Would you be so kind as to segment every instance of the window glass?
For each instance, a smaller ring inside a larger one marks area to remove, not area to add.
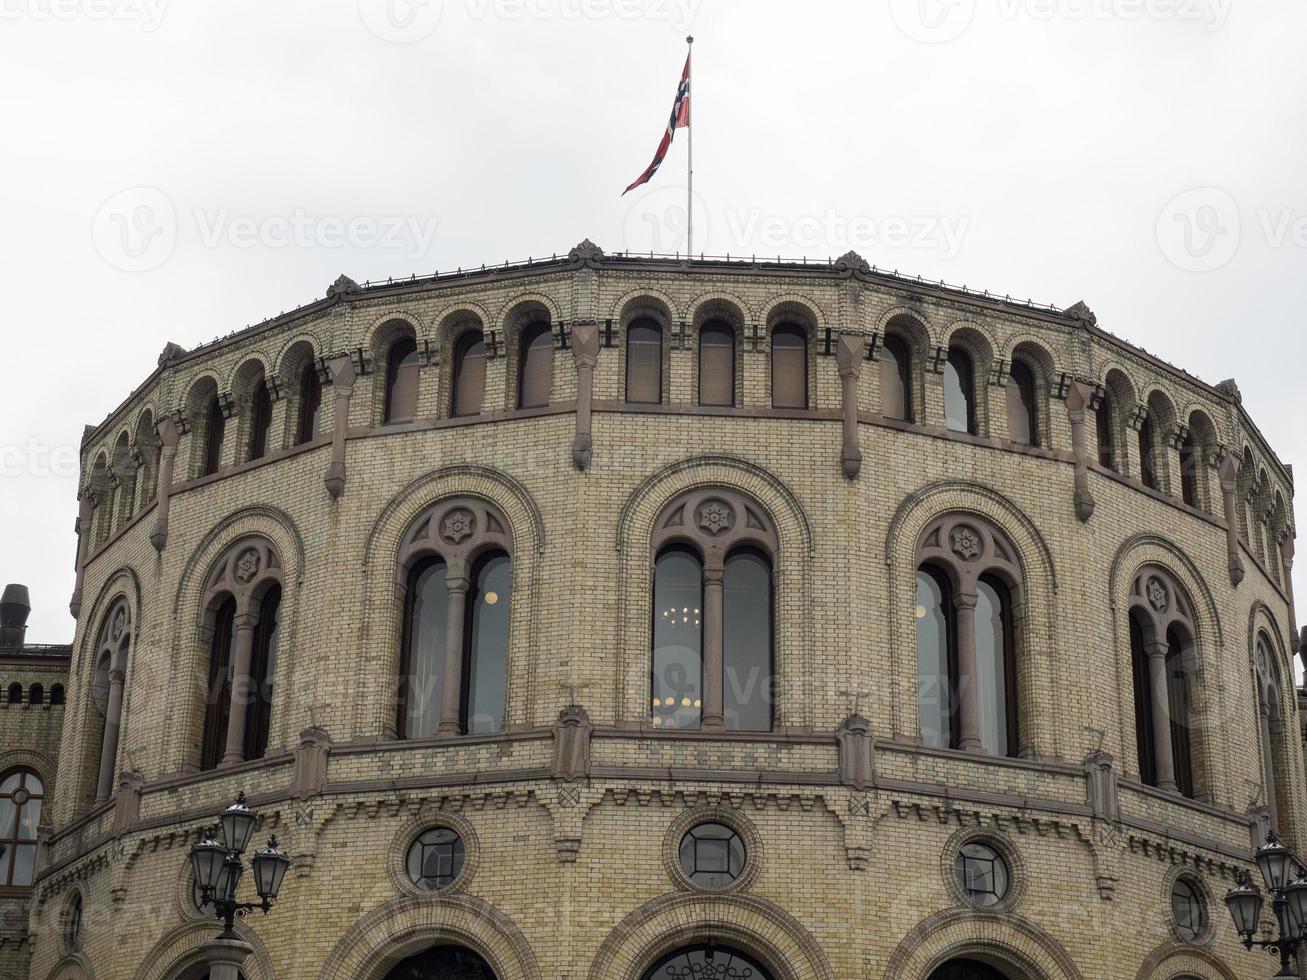
[[[519,370],[519,408],[543,407],[549,404],[553,370],[553,337],[549,323],[531,325],[522,333]]]
[[[486,372],[486,352],[483,333],[478,330],[464,334],[458,341],[455,358],[452,411],[455,416],[467,416],[480,414],[483,402]]]
[[[967,354],[955,348],[951,348],[948,353],[944,373],[945,412],[947,427],[952,431],[975,434],[974,392],[972,362]]]
[[[264,597],[260,605],[259,622],[256,628],[250,669],[251,689],[247,694],[251,699],[247,707],[244,749],[246,759],[257,759],[265,756],[269,740],[273,688],[275,680],[280,617],[281,589],[275,586]]]
[[[925,745],[948,748],[952,743],[952,702],[950,676],[950,665],[952,657],[952,623],[951,592],[942,576],[932,569],[924,568],[917,573],[916,619],[919,672],[919,699],[921,734]]]
[[[1099,462],[1101,466],[1112,470],[1116,469],[1113,433],[1112,406],[1108,396],[1104,396],[1099,408],[1096,413],[1096,424]]]
[[[32,886],[37,834],[40,825],[44,791],[43,783],[36,773],[24,768],[9,772],[0,783],[0,887],[26,888]]]
[[[266,455],[269,445],[269,437],[272,420],[272,402],[266,381],[261,379],[255,389],[252,402],[249,456],[251,460],[257,460]]]
[[[216,612],[206,692],[206,708],[201,761],[201,769],[207,771],[217,767],[224,753],[231,702],[233,664],[231,660],[236,606],[234,599],[228,599]]]
[[[409,878],[417,887],[429,891],[436,891],[452,884],[462,870],[465,857],[463,842],[457,833],[447,828],[433,828],[420,835],[412,844],[407,855],[406,867]]]
[[[706,406],[734,406],[735,332],[725,323],[711,322],[701,329],[699,338],[700,404]]]
[[[225,418],[218,398],[215,396],[210,402],[206,416],[206,448],[203,475],[216,474],[221,466],[225,433]]]
[[[675,548],[664,550],[657,559],[655,574],[652,671],[652,724],[656,727],[672,729],[698,729],[700,722],[702,703],[702,566],[697,556],[687,549]]]
[[[986,753],[1002,756],[1013,754],[1016,747],[1010,743],[1009,720],[1010,643],[1007,593],[1000,583],[982,578],[978,584],[975,617],[977,676],[976,683],[980,714],[982,745]]]
[[[726,729],[736,731],[768,731],[772,730],[773,676],[773,620],[771,567],[765,556],[751,549],[742,549],[729,556],[725,568],[723,602],[723,704]]]
[[[1182,939],[1188,942],[1194,942],[1200,938],[1205,930],[1205,911],[1201,893],[1196,885],[1184,878],[1179,878],[1174,883],[1171,896],[1171,904],[1177,932]]]
[[[480,560],[473,572],[473,588],[468,597],[470,626],[466,650],[465,677],[464,731],[470,735],[502,730],[505,704],[509,614],[511,591],[511,562],[507,555],[494,554]]]
[[[627,401],[634,403],[659,403],[661,399],[662,352],[662,329],[656,322],[646,317],[633,322],[628,329],[627,338]]]
[[[320,377],[314,364],[311,360],[302,371],[300,382],[300,408],[296,443],[303,444],[314,440],[320,435],[322,389]]]
[[[404,338],[396,342],[390,349],[387,362],[387,386],[385,414],[385,422],[411,421],[416,415],[419,372],[420,365],[416,341],[410,338]]]
[[[1006,387],[1009,434],[1011,441],[1022,444],[1033,445],[1038,444],[1036,419],[1035,384],[1033,372],[1026,364],[1017,361],[1012,364]]]
[[[955,866],[958,883],[970,902],[978,906],[985,907],[996,905],[1006,897],[1009,886],[1009,875],[1007,865],[995,849],[982,843],[968,843],[961,848]]]
[[[411,575],[407,596],[408,610],[405,632],[407,648],[399,684],[400,716],[398,730],[403,737],[411,740],[435,736],[440,720],[448,606],[447,567],[443,561],[432,559],[416,567]]]
[[[911,360],[907,345],[898,337],[886,336],[880,355],[880,367],[879,371],[882,415],[888,418],[911,421],[912,417],[910,372]]]
[[[693,883],[702,887],[723,887],[736,880],[743,871],[746,858],[745,843],[732,828],[718,823],[705,823],[694,828],[683,838],[680,848],[680,862],[683,870]]]
[[[772,343],[772,388],[773,408],[806,408],[808,403],[807,390],[807,336],[803,328],[793,325],[782,325],[773,332]]]

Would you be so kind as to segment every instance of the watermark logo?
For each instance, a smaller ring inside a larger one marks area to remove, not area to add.
[[[667,23],[678,32],[690,28],[695,20],[702,0],[466,0],[468,12],[473,19],[530,20],[596,21],[613,19],[641,23]]]
[[[686,247],[689,215],[693,214],[693,227],[697,251],[704,252],[703,244],[709,240],[709,216],[706,202],[697,194],[688,200],[686,187],[668,186],[647,190],[635,198],[628,209],[623,226],[623,239],[625,250],[634,252],[685,253]]]
[[[170,0],[0,0],[0,21],[67,22],[78,20],[131,22],[140,24],[144,32],[151,33],[159,29]]]
[[[1196,25],[1209,32],[1220,31],[1228,21],[1233,0],[994,0],[994,8],[1000,20],[1007,23],[1024,20],[1042,23],[1056,22],[1079,23],[1088,21],[1133,23],[1149,21]],[[891,16],[901,33],[921,43],[936,44],[952,41],[963,35],[972,25],[976,12],[976,0],[889,0]]]
[[[409,44],[423,40],[434,32],[439,24],[443,11],[444,0],[358,0],[358,9],[361,20],[376,37],[388,43]]]
[[[1188,190],[1174,197],[1162,210],[1158,218],[1156,228],[1157,241],[1164,256],[1179,269],[1192,272],[1208,272],[1220,269],[1233,259],[1239,247],[1241,236],[1241,221],[1238,207],[1232,196],[1219,188],[1203,187]]]
[[[163,191],[153,187],[141,186],[122,190],[103,203],[95,215],[92,225],[93,242],[101,257],[112,266],[125,272],[146,272],[159,268],[171,257],[177,242],[177,216],[172,201]]]
[[[418,260],[428,255],[438,227],[438,219],[398,215],[341,217],[337,216],[315,216],[299,207],[289,214],[260,217],[233,214],[229,208],[210,210],[196,209],[193,215],[201,245],[207,248],[218,248],[224,245],[239,249],[265,248],[390,249],[403,250],[407,260]]]
[[[970,27],[975,15],[975,0],[888,0],[891,16],[899,30],[910,38],[921,43],[932,44],[944,43],[957,39]]]

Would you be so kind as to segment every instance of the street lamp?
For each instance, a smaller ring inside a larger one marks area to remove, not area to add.
[[[257,815],[247,804],[243,791],[234,803],[218,816],[222,840],[215,839],[213,832],[209,832],[190,851],[190,860],[203,905],[211,904],[216,918],[223,922],[224,930],[210,946],[211,976],[216,980],[239,978],[239,967],[252,948],[238,939],[234,929],[235,918],[256,909],[267,913],[275,902],[292,859],[277,846],[276,836],[271,837],[266,847],[255,851],[251,862],[256,891],[260,900],[257,904],[237,901],[238,887],[242,876],[247,869],[242,858],[257,825]]]
[[[1228,890],[1224,899],[1244,946],[1250,950],[1256,946],[1280,957],[1281,968],[1275,979],[1299,977],[1299,972],[1290,966],[1298,960],[1298,949],[1307,939],[1307,875],[1289,850],[1280,843],[1274,832],[1270,832],[1266,843],[1255,853],[1255,861],[1272,900],[1277,926],[1276,933],[1267,933],[1264,939],[1255,939],[1264,903],[1263,893],[1242,872],[1235,887]]]

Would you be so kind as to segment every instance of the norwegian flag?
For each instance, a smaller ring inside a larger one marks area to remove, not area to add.
[[[675,131],[680,128],[688,128],[690,124],[690,79],[691,61],[689,55],[687,58],[668,125],[653,161],[645,172],[623,192],[623,196],[632,190],[650,181],[663,163],[674,138]]]

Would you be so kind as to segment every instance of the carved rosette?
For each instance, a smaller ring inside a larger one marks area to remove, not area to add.
[[[1134,580],[1130,601],[1130,608],[1143,627],[1146,642],[1165,642],[1171,627],[1178,626],[1189,639],[1197,635],[1192,605],[1184,588],[1169,572],[1159,566],[1150,565],[1140,569]]]
[[[700,505],[697,509],[697,518],[698,526],[709,535],[718,536],[730,530],[735,523],[735,514],[729,503],[719,499],[712,499]]]
[[[682,493],[665,506],[655,522],[652,544],[656,552],[665,545],[678,541],[695,546],[701,550],[709,567],[720,561],[736,546],[751,544],[773,555],[778,547],[777,535],[772,521],[757,502],[737,491],[726,488],[700,488]]]
[[[1166,587],[1158,577],[1153,577],[1148,580],[1147,588],[1147,598],[1153,609],[1159,613],[1165,613],[1169,605],[1169,593]]]
[[[431,505],[413,520],[401,540],[399,561],[396,570],[396,596],[402,596],[407,585],[408,570],[425,557],[438,556],[448,562],[467,562],[489,547],[512,554],[512,537],[507,519],[496,506],[483,499],[465,496],[445,498]]]
[[[206,581],[204,592],[205,608],[216,608],[223,596],[231,596],[236,599],[238,614],[258,609],[256,602],[272,584],[282,585],[283,566],[277,549],[268,539],[261,537],[250,537],[238,541],[224,552]]]
[[[979,558],[983,552],[983,542],[979,531],[968,525],[962,525],[953,529],[949,536],[953,553],[964,561],[971,561]]]
[[[995,574],[1011,588],[1020,589],[1022,576],[1017,552],[1004,532],[979,515],[951,513],[937,518],[928,525],[921,538],[917,553],[917,564],[931,564],[951,570],[953,580],[962,595],[975,594],[979,579],[986,574]]]
[[[476,524],[476,518],[470,510],[461,507],[449,511],[443,518],[441,522],[441,535],[444,540],[456,546],[475,534]]]

